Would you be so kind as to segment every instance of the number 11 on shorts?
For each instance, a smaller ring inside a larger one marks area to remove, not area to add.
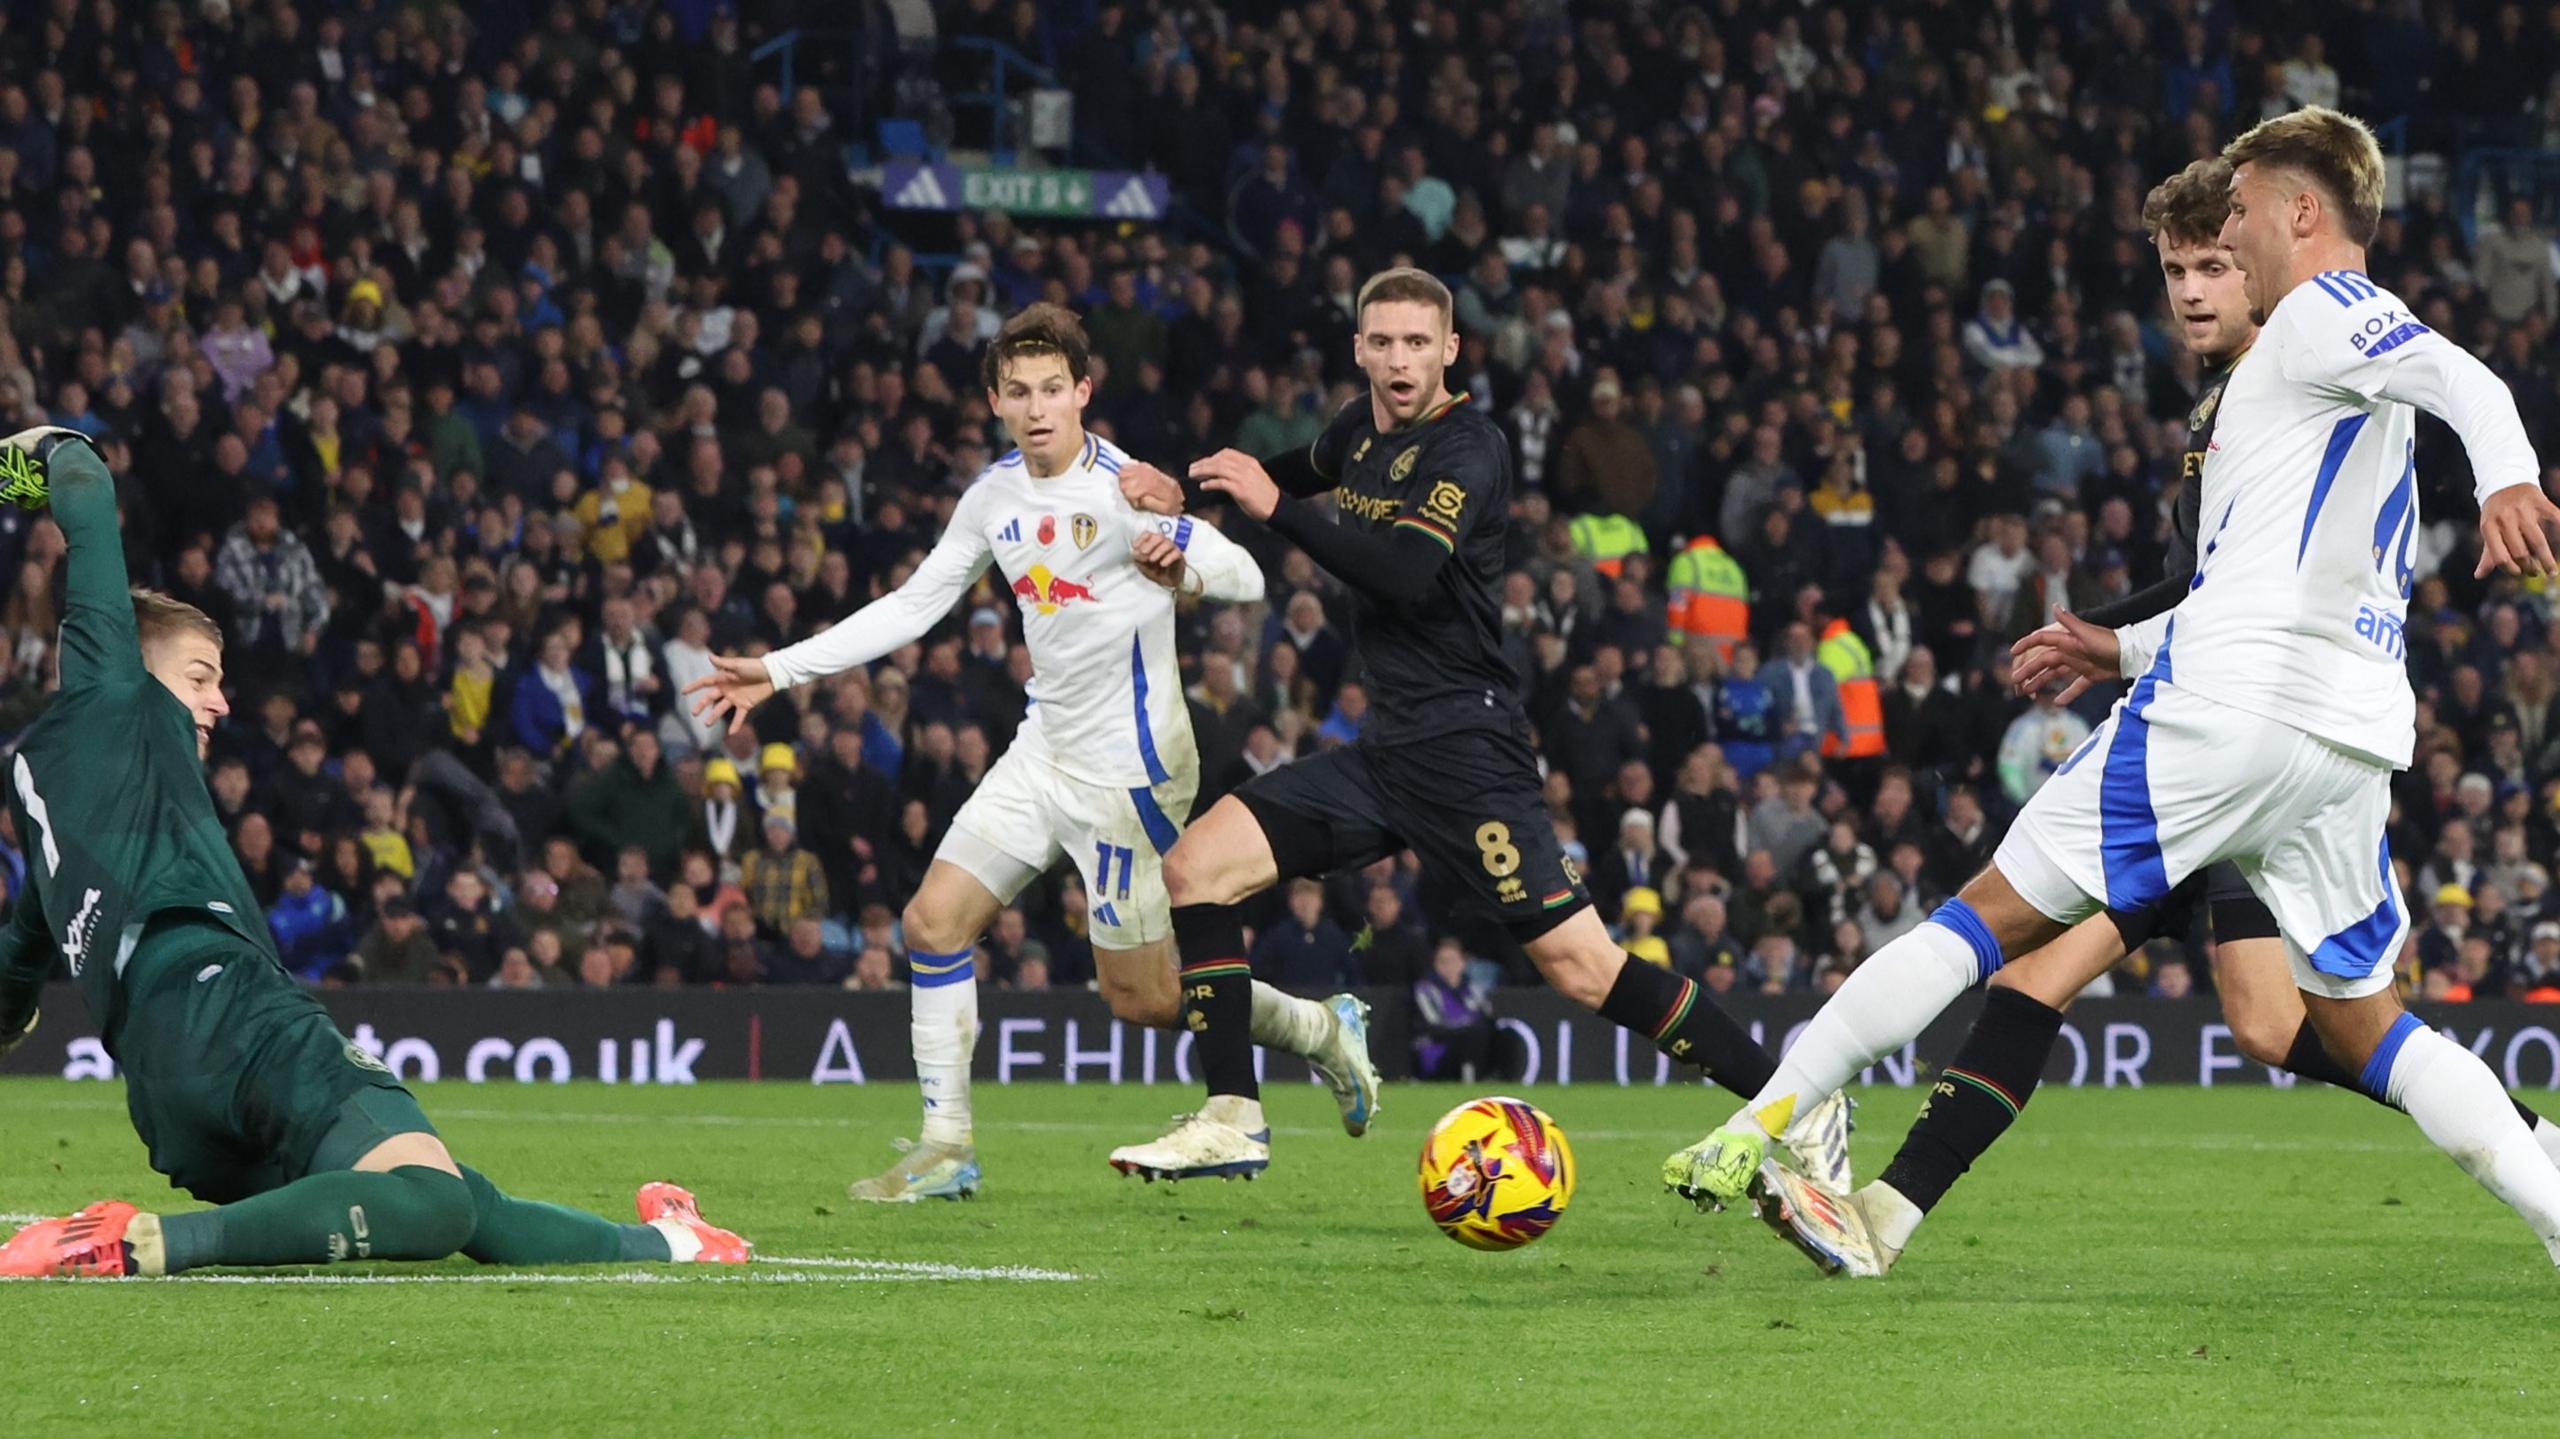
[[[1118,897],[1125,900],[1131,897],[1132,875],[1134,856],[1130,847],[1112,845],[1106,842],[1097,842],[1098,861],[1095,884],[1097,894],[1108,897],[1112,888],[1111,875],[1115,859],[1119,867]]]

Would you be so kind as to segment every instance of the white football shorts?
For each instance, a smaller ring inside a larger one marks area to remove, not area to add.
[[[2384,835],[2390,804],[2390,768],[2284,724],[2183,691],[2156,673],[2138,681],[2107,720],[2032,798],[2005,836],[1993,863],[2024,899],[2049,918],[2072,924],[2101,908],[2130,911],[2157,904],[2180,880],[2216,861],[2232,861],[2278,920],[2299,988],[2333,998],[2359,997],[2386,988],[2410,930]]]
[[[1128,950],[1171,937],[1170,909],[1160,865],[1186,823],[1197,789],[1196,763],[1176,763],[1170,778],[1150,787],[1126,788],[1087,782],[1058,767],[1035,732],[1026,728],[959,810],[934,857],[963,868],[1006,904],[1062,856],[1074,863],[1082,877],[1089,904],[1091,941],[1097,949]]]

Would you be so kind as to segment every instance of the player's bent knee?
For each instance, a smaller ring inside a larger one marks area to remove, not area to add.
[[[901,914],[903,940],[909,949],[937,955],[954,953],[971,945],[977,936],[957,934],[958,926],[943,919],[928,909],[911,902]]]
[[[477,1226],[476,1208],[470,1189],[459,1175],[439,1169],[411,1166],[392,1171],[391,1177],[402,1182],[397,1214],[376,1214],[369,1217],[374,1257],[422,1261],[443,1259],[462,1251],[469,1244]]]
[[[1143,984],[1105,971],[1097,979],[1100,991],[1114,1017],[1124,1022],[1151,1028],[1172,1028],[1178,1020],[1180,1011],[1177,987]]]
[[[1176,908],[1198,904],[1221,905],[1239,903],[1254,891],[1246,884],[1242,867],[1212,853],[1206,843],[1193,843],[1189,833],[1163,858],[1162,875],[1170,904]]]
[[[2254,1016],[2226,1015],[2235,1046],[2243,1056],[2254,1062],[2280,1068],[2287,1062],[2299,1029],[2288,1029]]]
[[[1587,1009],[1598,1011],[1627,960],[1625,951],[1609,938],[1595,911],[1589,910],[1524,946],[1543,978],[1555,991]]]

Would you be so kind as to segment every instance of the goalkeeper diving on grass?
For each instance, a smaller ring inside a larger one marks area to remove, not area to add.
[[[116,1200],[23,1228],[0,1249],[0,1276],[163,1276],[205,1266],[307,1265],[352,1260],[437,1260],[459,1252],[486,1263],[745,1262],[749,1245],[703,1220],[689,1192],[658,1182],[638,1191],[636,1225],[509,1196],[453,1158],[406,1087],[337,1028],[325,1009],[287,973],[218,819],[200,767],[213,725],[225,714],[221,630],[201,611],[150,591],[129,591],[112,479],[101,452],[80,432],[46,426],[0,440],[0,501],[51,509],[68,545],[67,597],[59,647],[60,691],[8,762],[8,801],[29,869],[0,942],[0,1053],[34,1031],[41,983],[61,956],[126,1081],[129,1112],[155,1171],[214,1208],[155,1214]]]

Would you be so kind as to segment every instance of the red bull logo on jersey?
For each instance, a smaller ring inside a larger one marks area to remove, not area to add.
[[[1054,575],[1045,565],[1035,564],[1012,581],[1011,590],[1023,603],[1042,615],[1055,615],[1062,607],[1079,602],[1094,602],[1099,598],[1089,585]]]

